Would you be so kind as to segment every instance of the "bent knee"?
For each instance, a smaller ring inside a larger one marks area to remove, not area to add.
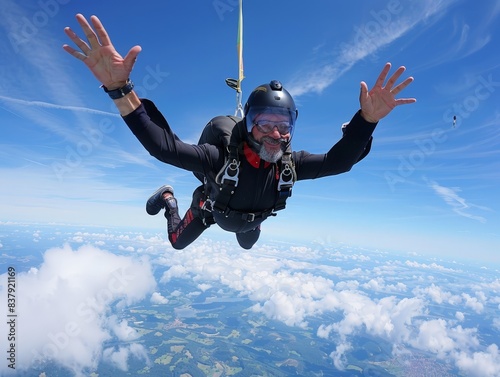
[[[172,247],[176,250],[180,250],[184,249],[187,245],[171,244]]]

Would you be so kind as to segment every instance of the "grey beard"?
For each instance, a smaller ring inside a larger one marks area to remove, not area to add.
[[[280,150],[273,152],[268,151],[263,143],[262,145],[261,143],[259,150],[259,156],[261,159],[270,163],[275,163],[279,161],[283,155],[283,151],[281,147]]]

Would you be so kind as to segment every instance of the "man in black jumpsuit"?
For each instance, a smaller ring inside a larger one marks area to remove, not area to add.
[[[251,248],[259,238],[261,223],[272,214],[277,201],[280,160],[291,141],[297,115],[294,101],[288,92],[276,81],[259,86],[250,95],[245,107],[245,118],[234,126],[243,136],[239,148],[239,182],[223,212],[213,210],[210,214],[199,206],[205,203],[207,194],[214,201],[219,186],[215,177],[226,164],[226,152],[223,148],[209,144],[193,145],[182,142],[174,133],[165,119],[151,101],[139,99],[129,78],[140,47],[135,45],[124,58],[117,53],[100,21],[94,16],[90,17],[94,30],[82,15],[77,15],[77,19],[87,38],[88,43],[79,38],[69,27],[65,29],[66,34],[82,51],[77,50],[67,45],[62,46],[66,51],[86,64],[114,102],[130,129],[151,155],[166,163],[204,176],[207,180],[206,191],[202,193],[202,186],[194,192],[192,206],[181,221],[171,186],[161,186],[147,202],[147,213],[154,215],[164,208],[168,224],[169,239],[175,249],[181,249],[193,242],[210,224],[211,219],[223,229],[235,233],[239,244],[246,249]],[[369,92],[366,83],[361,83],[360,102],[361,108],[343,129],[343,137],[325,154],[313,154],[303,151],[292,153],[292,160],[295,165],[296,180],[314,179],[346,172],[368,152],[373,132],[379,120],[389,114],[395,106],[415,102],[414,98],[396,99],[396,95],[414,80],[410,77],[395,85],[405,68],[401,67],[384,83],[391,66],[387,63],[378,78],[374,87]]]

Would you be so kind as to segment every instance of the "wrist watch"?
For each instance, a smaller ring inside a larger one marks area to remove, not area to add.
[[[134,86],[133,82],[129,79],[127,79],[126,83],[123,87],[116,89],[112,90],[108,90],[104,85],[100,85],[103,89],[109,96],[113,100],[122,98],[133,90]]]

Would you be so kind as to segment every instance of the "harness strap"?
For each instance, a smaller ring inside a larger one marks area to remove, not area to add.
[[[239,179],[239,167],[240,165],[238,147],[239,149],[239,143],[242,138],[240,134],[240,128],[236,124],[233,130],[228,147],[228,157],[224,166],[216,177],[216,181],[219,185],[219,192],[215,198],[213,208],[219,212],[223,212],[228,208],[228,204],[233,193],[238,185]]]
[[[228,204],[233,193],[237,185],[237,176],[236,180],[226,180],[220,187],[219,192],[213,204],[213,209],[219,212],[224,212],[228,208]]]
[[[276,216],[276,212],[275,214],[273,210],[267,210],[259,212],[250,213],[237,211],[227,208],[224,212],[224,216],[229,217],[240,218],[248,222],[252,222],[256,220],[257,219],[261,219],[261,218],[265,219],[270,216]]]
[[[277,200],[275,204],[274,210],[276,211],[284,209],[286,206],[286,201],[292,194],[292,189],[293,185],[296,180],[296,174],[294,164],[292,160],[290,151],[288,149],[283,155],[281,161],[281,170],[277,188],[278,190],[278,195]]]

